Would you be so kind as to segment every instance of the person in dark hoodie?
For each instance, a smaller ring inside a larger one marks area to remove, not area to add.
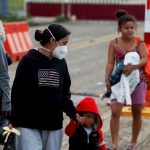
[[[65,129],[65,133],[69,136],[69,150],[106,150],[106,145],[103,139],[102,126],[103,123],[95,101],[92,97],[86,97],[80,101],[76,108],[78,115],[79,113],[78,119],[77,117],[78,122],[75,122],[75,121],[71,119],[69,123],[66,127]]]
[[[62,134],[63,118],[63,111],[72,119],[76,119],[76,110],[71,99],[70,87],[71,83],[70,77],[65,59],[67,52],[67,45],[69,38],[70,32],[66,28],[61,25],[57,24],[51,24],[50,26],[42,31],[40,30],[35,30],[35,39],[40,42],[41,46],[35,49],[32,49],[21,59],[17,68],[15,78],[13,83],[11,95],[12,101],[12,107],[11,124],[19,130],[21,135],[16,138],[16,150],[60,150],[62,142],[63,132]]]

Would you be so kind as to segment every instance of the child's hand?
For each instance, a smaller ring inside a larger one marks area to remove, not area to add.
[[[82,124],[82,125],[86,123],[86,117],[79,116],[79,114],[75,115],[77,116],[78,123]]]
[[[79,123],[84,126],[86,127],[90,127],[94,124],[94,120],[90,118],[81,116],[79,116],[78,119],[78,123]]]

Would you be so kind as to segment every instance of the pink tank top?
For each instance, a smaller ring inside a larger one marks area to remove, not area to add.
[[[115,41],[116,41],[115,54],[116,60],[124,59],[125,55],[128,51],[122,51],[119,47],[118,42],[118,38],[116,38]],[[136,38],[137,44],[137,46],[131,51],[135,51],[139,53],[139,44],[144,41],[141,41],[138,37],[138,41]]]
[[[118,42],[118,38],[115,39],[116,41],[115,53],[116,63],[120,60],[124,59],[126,53],[130,52],[128,51],[122,51],[119,47]],[[136,37],[137,46],[132,50],[133,51],[137,51],[135,52],[139,53],[139,47],[140,43],[144,42],[145,41],[141,41],[139,37]],[[140,75],[142,80],[146,80],[146,77],[143,69],[140,69]],[[131,50],[129,51],[131,52]]]

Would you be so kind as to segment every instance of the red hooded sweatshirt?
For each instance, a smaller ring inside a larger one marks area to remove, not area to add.
[[[97,105],[95,101],[92,97],[85,97],[87,98],[82,99],[76,107],[77,112],[89,112],[96,113],[98,117],[97,116],[97,120],[94,126],[96,131],[98,131],[99,135],[100,135],[98,140],[97,141],[97,149],[95,150],[106,150],[106,145],[104,141],[103,140],[103,134],[101,129],[102,127],[102,120],[99,112],[98,109]],[[74,121],[72,119],[66,127],[65,132],[69,137],[70,138],[75,135],[76,130],[79,126],[79,124],[78,124]],[[78,140],[80,140],[79,138]]]

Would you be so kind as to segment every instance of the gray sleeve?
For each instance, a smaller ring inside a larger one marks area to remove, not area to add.
[[[10,111],[11,109],[10,93],[10,89],[9,82],[10,78],[8,72],[8,66],[6,57],[4,48],[2,40],[0,40],[0,88],[2,91],[2,106],[1,111]]]

